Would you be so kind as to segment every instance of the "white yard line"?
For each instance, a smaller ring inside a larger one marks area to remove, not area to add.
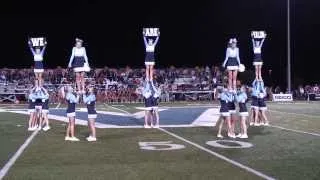
[[[311,132],[307,132],[299,130],[292,129],[279,126],[275,125],[270,125],[270,127],[277,128],[282,130],[294,132],[304,134],[311,135],[315,136],[320,137],[320,134]]]
[[[54,108],[57,109],[60,107],[61,103],[58,103],[56,107]]]
[[[256,175],[264,179],[270,180],[274,180],[275,178],[269,176],[264,174],[263,173],[249,167],[233,160],[226,157],[220,154],[210,150],[211,149],[206,148],[184,138],[166,130],[161,128],[159,128],[159,130],[180,140],[191,145],[216,157],[234,165],[246,171]]]
[[[290,112],[286,112],[275,110],[268,110],[271,112],[281,113],[286,114],[296,115],[308,117],[315,118],[319,118],[320,116],[320,115],[315,115],[303,114]]]
[[[38,133],[40,131],[36,130],[38,131],[34,131],[20,147],[18,150],[10,159],[0,171],[0,180],[2,180],[16,161],[21,155],[27,147]]]
[[[122,109],[111,106],[110,106],[107,104],[105,104],[105,106],[119,111],[123,112],[127,114],[132,114],[127,111],[123,110]]]

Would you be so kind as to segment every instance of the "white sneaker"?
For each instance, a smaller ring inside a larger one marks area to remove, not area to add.
[[[256,127],[260,126],[260,123],[254,123],[254,126],[258,126]]]
[[[155,125],[151,124],[151,128],[154,128],[154,126]]]
[[[236,138],[240,138],[242,135],[240,132],[237,136],[236,134]]]
[[[152,128],[150,126],[146,124],[145,126],[144,124],[144,128],[148,129]]]
[[[270,126],[269,122],[265,123],[264,122],[264,126]]]
[[[39,126],[38,125],[37,130],[41,130],[42,128],[43,127]]]
[[[243,139],[247,139],[248,137],[248,135],[246,134],[244,134],[239,137],[239,138]]]
[[[237,137],[233,134],[228,133],[228,137],[232,138],[236,138]]]
[[[33,127],[29,127],[28,130],[29,131],[34,131],[34,128]]]
[[[90,142],[96,141],[98,140],[94,137],[90,136],[85,139]]]
[[[65,137],[65,141],[70,141],[71,139],[71,137],[67,136]]]
[[[70,139],[68,140],[73,141],[80,141],[78,138],[74,137],[70,137]]]
[[[154,128],[160,128],[160,126],[158,125],[154,125]]]
[[[51,127],[50,126],[46,126],[42,129],[45,131],[47,131],[51,129]]]
[[[222,138],[224,137],[220,134],[218,134],[217,136],[218,138]]]
[[[254,124],[254,122],[250,122],[250,126],[253,126]]]

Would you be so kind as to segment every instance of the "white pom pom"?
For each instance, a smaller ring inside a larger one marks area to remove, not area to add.
[[[242,64],[240,64],[239,67],[239,72],[244,72],[245,70],[245,66]]]

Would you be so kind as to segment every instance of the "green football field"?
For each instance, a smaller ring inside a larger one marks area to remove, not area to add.
[[[26,106],[0,105],[0,179],[13,180],[17,179],[26,180],[74,180],[108,179],[113,180],[144,180],[157,179],[161,180],[186,179],[204,180],[221,179],[296,179],[300,180],[311,179],[320,179],[320,103],[313,103],[298,102],[296,103],[284,104],[268,103],[268,116],[271,123],[271,127],[248,127],[249,139],[216,139],[217,127],[201,127],[195,126],[181,127],[172,125],[171,121],[176,121],[175,124],[185,124],[199,115],[208,108],[218,106],[207,104],[164,104],[164,111],[160,113],[160,120],[169,124],[158,129],[144,129],[139,127],[144,120],[134,119],[120,119],[111,113],[125,114],[130,115],[139,111],[135,107],[141,107],[141,104],[108,105],[98,105],[96,109],[113,115],[106,120],[101,119],[101,123],[117,123],[124,120],[125,124],[118,124],[120,128],[97,128],[98,141],[90,143],[84,140],[88,133],[87,127],[79,125],[75,128],[77,136],[82,141],[78,142],[65,142],[64,138],[66,123],[62,121],[51,120],[52,129],[47,132],[40,131],[32,132],[26,132],[28,116],[22,113],[11,112],[12,109],[22,109]],[[60,112],[52,111],[58,116]]]

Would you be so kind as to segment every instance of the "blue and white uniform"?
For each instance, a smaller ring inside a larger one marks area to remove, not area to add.
[[[144,88],[142,92],[142,94],[144,98],[145,102],[145,106],[146,110],[152,110],[153,105],[154,103],[153,98],[152,91],[150,87],[149,83],[147,83]]]
[[[240,61],[239,52],[239,48],[235,47],[235,48],[228,47],[226,51],[226,56],[224,61],[223,66],[227,68],[227,70],[237,70],[239,69]]]
[[[28,112],[31,113],[35,112],[35,102],[37,97],[36,96],[35,92],[31,92],[28,97],[28,101],[29,103],[28,108]]]
[[[259,82],[259,89],[258,100],[258,104],[259,110],[267,110],[267,107],[265,102],[265,98],[267,94],[265,89],[264,84],[263,82]]]
[[[223,91],[220,95],[220,103],[221,107],[220,108],[220,112],[221,116],[225,117],[229,117],[230,115],[228,104],[229,101],[233,101],[232,100],[231,96],[229,96],[227,91]]]
[[[239,112],[240,116],[248,116],[248,112],[246,104],[247,96],[248,95],[244,92],[239,92],[236,97],[236,99],[239,105]]]
[[[251,94],[252,98],[251,107],[253,109],[259,109],[258,100],[259,88],[258,81],[256,80],[254,80],[252,84],[252,89]]]
[[[229,99],[228,103],[227,103],[230,114],[236,114],[236,110],[235,101],[236,100],[235,97],[236,95],[233,93],[228,91],[227,93],[226,91],[226,95],[227,95]]]
[[[88,58],[86,52],[85,47],[79,47],[81,48],[73,47],[72,52],[72,54],[70,58],[69,64],[68,66],[73,68],[75,72],[84,72],[86,71],[85,64],[86,62],[88,66]]]
[[[43,73],[44,71],[43,61],[43,57],[46,46],[43,47],[40,53],[36,53],[32,46],[33,45],[30,45],[30,49],[33,55],[34,59],[34,73]]]
[[[88,119],[96,119],[97,117],[96,106],[95,108],[96,101],[96,97],[94,93],[92,93],[88,95],[83,95],[83,101],[87,106],[88,115]]]
[[[154,65],[155,63],[155,53],[154,55],[156,45],[157,45],[159,38],[158,36],[155,41],[155,43],[154,41],[152,45],[151,45],[147,42],[147,38],[145,36],[144,38],[144,42],[146,50],[145,63],[145,65]]]
[[[68,104],[67,111],[66,110],[67,116],[68,117],[75,117],[76,115],[75,111],[76,105],[79,101],[79,96],[74,94],[75,93],[71,93],[69,91],[66,95],[66,100]]]
[[[265,39],[260,40],[262,41],[257,44],[259,45],[256,45],[256,41],[253,39],[252,38],[253,47],[254,57],[253,61],[253,65],[263,65],[262,54],[262,47],[264,40]]]
[[[152,99],[153,97],[152,109],[157,109],[158,107],[158,101],[161,94],[161,90],[160,88],[156,88],[153,84],[152,82],[153,94]]]
[[[42,112],[45,113],[49,113],[49,95],[46,89],[42,87],[40,91],[41,91],[42,100],[44,100],[44,102],[42,101],[43,102],[42,107]]]

